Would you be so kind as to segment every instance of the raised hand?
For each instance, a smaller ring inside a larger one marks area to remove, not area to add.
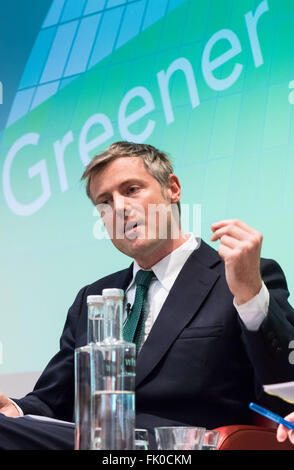
[[[214,233],[210,241],[215,241],[220,240],[220,244],[218,250],[219,254],[223,259],[225,263],[225,270],[226,278],[229,288],[234,296],[237,304],[240,305],[248,301],[260,292],[262,285],[262,281],[260,273],[260,254],[262,242],[262,234],[238,219],[228,219],[212,224],[211,228]]]

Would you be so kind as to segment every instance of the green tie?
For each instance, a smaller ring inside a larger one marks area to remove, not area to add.
[[[146,312],[145,309],[145,305],[147,292],[152,278],[154,274],[153,271],[147,271],[139,270],[136,275],[135,279],[136,287],[136,291],[135,298],[131,313],[127,320],[123,330],[123,334],[125,341],[131,342],[135,342],[137,349],[137,354],[142,340],[144,329]]]

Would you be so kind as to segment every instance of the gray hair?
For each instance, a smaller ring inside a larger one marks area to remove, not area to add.
[[[92,176],[97,173],[109,163],[119,158],[128,157],[138,157],[142,159],[148,173],[156,179],[164,191],[166,187],[169,179],[169,175],[173,173],[173,166],[168,155],[160,151],[151,145],[122,141],[120,142],[116,142],[109,146],[105,151],[94,157],[86,167],[81,179],[86,181],[86,191],[88,196],[95,205],[90,190],[90,185]],[[180,211],[180,205],[178,201],[178,207]]]

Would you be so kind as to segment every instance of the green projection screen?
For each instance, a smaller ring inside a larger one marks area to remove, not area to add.
[[[201,236],[209,243],[212,223],[225,218],[240,218],[264,234],[262,256],[277,259],[286,274],[290,293],[294,286],[294,266],[292,252],[294,187],[293,183],[294,117],[294,2],[289,0],[55,0],[42,2],[14,0],[6,6],[1,5],[0,104],[1,243],[0,248],[1,269],[0,390],[4,385],[4,377],[41,371],[56,351],[68,309],[82,286],[112,272],[128,266],[131,260],[116,251],[105,236],[96,237],[99,221],[80,180],[84,167],[93,156],[117,140],[151,143],[170,154],[183,188],[182,203],[202,205]],[[17,25],[16,13],[23,20]]]

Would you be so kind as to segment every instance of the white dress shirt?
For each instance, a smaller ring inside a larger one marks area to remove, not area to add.
[[[193,251],[199,247],[199,243],[196,239],[194,235],[190,232],[188,239],[179,247],[157,263],[151,268],[155,275],[150,284],[147,294],[146,305],[146,317],[144,335],[142,345],[146,339],[177,277],[185,263]],[[269,302],[269,293],[264,283],[260,291],[254,298],[242,305],[237,305],[234,298],[233,303],[242,321],[248,330],[255,331],[257,330],[267,314]],[[133,305],[135,297],[135,292],[136,288],[135,281],[135,277],[138,270],[142,269],[135,260],[133,268],[133,278],[125,292],[124,313],[124,323],[127,318],[127,305]]]

